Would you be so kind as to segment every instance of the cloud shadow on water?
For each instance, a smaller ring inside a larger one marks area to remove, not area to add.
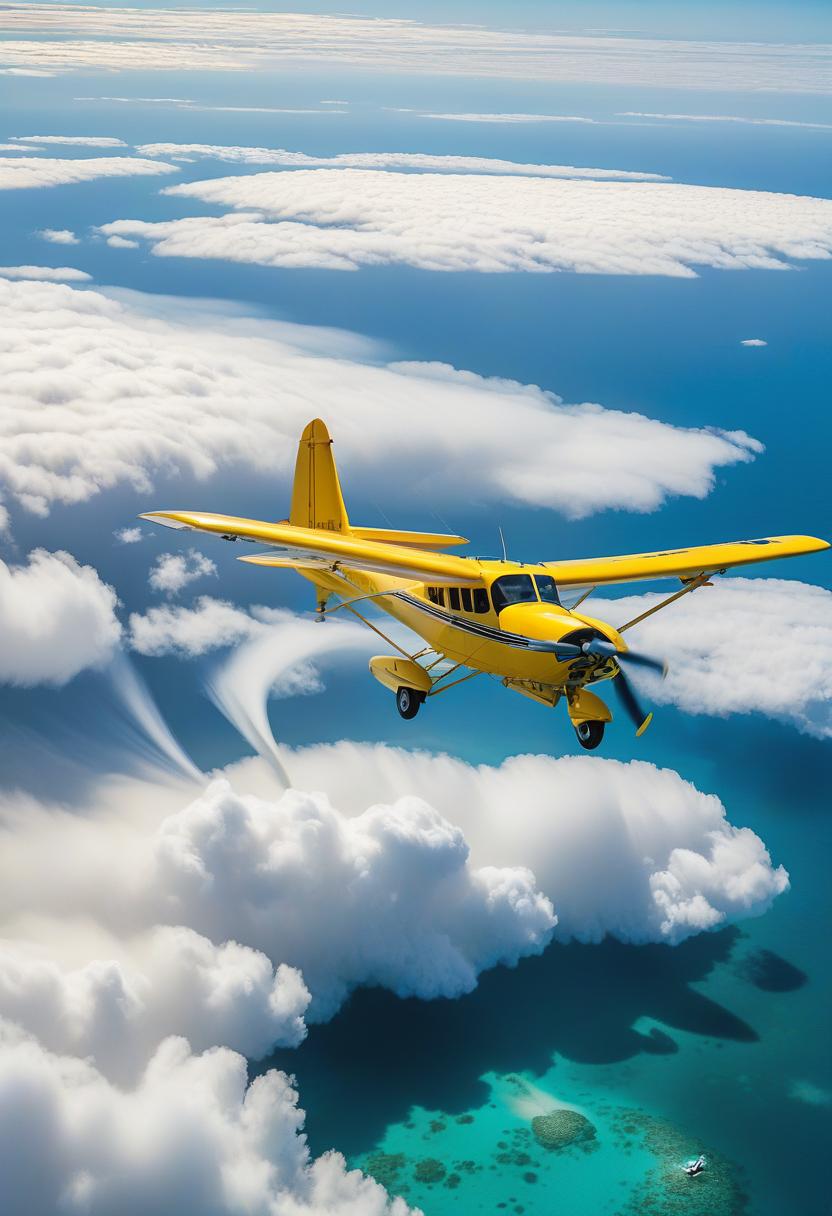
[[[540,1075],[547,1071],[556,1053],[583,1064],[614,1064],[643,1053],[669,1053],[677,1049],[671,1036],[657,1028],[645,1034],[632,1029],[640,1018],[649,1018],[667,1027],[721,1040],[752,1043],[759,1037],[749,1024],[691,987],[728,959],[740,932],[731,928],[697,937],[675,948],[661,945],[634,947],[608,940],[599,945],[555,945],[539,957],[524,960],[516,969],[498,968],[484,975],[474,993],[457,1000],[401,1000],[383,989],[359,990],[330,1024],[312,1027],[307,1041],[297,1050],[279,1052],[256,1068],[279,1067],[297,1076],[304,1107],[309,1111],[307,1127],[314,1152],[334,1146],[351,1156],[374,1147],[391,1123],[405,1120],[412,1105],[457,1114],[484,1104],[490,1091],[480,1077],[487,1072],[527,1071]]]

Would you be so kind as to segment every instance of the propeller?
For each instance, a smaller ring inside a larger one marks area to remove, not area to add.
[[[658,672],[664,677],[667,672],[667,664],[663,661],[641,653],[628,650],[620,653],[613,644],[603,639],[595,638],[581,646],[582,653],[615,658],[618,663],[630,663],[636,666],[641,666]]]
[[[621,705],[634,724],[638,737],[646,730],[653,718],[653,711],[645,713],[623,668],[629,664],[658,672],[664,677],[667,673],[667,666],[665,662],[648,655],[628,650],[620,653],[614,644],[603,638],[596,637],[582,644],[528,639],[529,648],[536,651],[552,653],[560,662],[583,656],[593,656],[615,659],[619,669],[613,680]]]

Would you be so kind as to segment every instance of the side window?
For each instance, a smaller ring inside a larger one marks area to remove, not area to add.
[[[444,607],[445,603],[445,597],[444,590],[441,586],[436,589],[436,595],[437,597],[435,602],[440,606]]]
[[[452,586],[449,590],[449,597],[450,609],[459,611],[460,607],[460,602],[459,589]]]
[[[473,591],[473,603],[475,612],[481,614],[489,612],[489,602],[487,590],[484,588],[475,588]]]
[[[540,598],[542,602],[559,605],[560,603],[556,586],[554,580],[551,576],[539,574],[535,576],[535,580]]]
[[[429,601],[435,604],[438,603],[438,589],[435,587],[430,587],[430,586],[426,588],[427,597]]]
[[[461,593],[462,609],[465,611],[470,613],[472,610],[472,597],[470,588],[465,587],[461,589]]]

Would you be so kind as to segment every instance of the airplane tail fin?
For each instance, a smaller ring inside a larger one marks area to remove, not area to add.
[[[293,486],[289,523],[294,526],[319,529],[347,535],[351,530],[332,451],[332,441],[325,423],[319,419],[314,419],[304,429],[300,439]]]

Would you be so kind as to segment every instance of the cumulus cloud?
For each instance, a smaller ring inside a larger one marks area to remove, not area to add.
[[[764,347],[768,345],[767,341],[759,338],[752,338],[748,339],[742,340],[740,344],[747,347]]]
[[[92,567],[82,565],[68,553],[38,549],[30,553],[26,566],[9,566],[0,560],[0,632],[4,641],[0,651],[0,681],[19,685],[53,684],[61,685],[86,668],[104,666],[112,656],[121,636],[121,628],[115,614],[117,596]]]
[[[33,135],[29,136],[17,136],[11,137],[14,141],[31,144],[81,146],[104,148],[126,147],[128,145],[123,140],[111,137],[55,135]]]
[[[29,265],[0,267],[0,278],[19,280],[19,279],[49,282],[84,282],[91,281],[92,276],[80,269],[69,267],[49,267]]]
[[[160,1045],[135,1088],[114,1086],[88,1061],[51,1053],[11,1023],[0,1023],[0,1166],[7,1216],[62,1212],[107,1216],[114,1212],[147,1214],[186,1211],[193,1216],[262,1216],[276,1212],[304,1216],[405,1216],[410,1211],[402,1199],[390,1200],[381,1185],[348,1168],[337,1152],[312,1160],[302,1130],[304,1117],[290,1079],[274,1070],[248,1084],[245,1058],[223,1047],[195,1055],[184,1038],[170,1038]]]
[[[191,549],[184,553],[164,553],[159,556],[150,571],[148,581],[151,588],[167,595],[176,595],[188,585],[202,577],[217,574],[216,564],[196,549]]]
[[[60,964],[39,945],[24,939],[0,941],[0,1017],[22,1025],[49,1050],[88,1058],[111,1079],[133,1082],[161,1041],[171,1034],[182,1034],[200,1051],[221,1043],[251,1058],[261,1058],[278,1046],[295,1047],[307,1033],[303,1018],[310,998],[299,971],[281,964],[276,969],[264,954],[231,941],[219,946],[183,926],[158,926],[126,942],[102,941],[103,951],[112,950],[114,956],[94,959],[77,968]],[[84,926],[76,926],[83,938]]]
[[[109,236],[106,241],[107,245],[113,248],[130,249],[134,249],[139,247],[139,242],[119,236]]]
[[[143,156],[167,158],[173,160],[190,160],[201,157],[230,162],[279,165],[291,168],[328,167],[338,168],[424,170],[486,174],[544,177],[633,180],[668,180],[660,174],[625,170],[578,167],[566,165],[528,164],[484,157],[414,153],[344,153],[329,157],[316,157],[304,153],[258,147],[196,144],[155,143],[140,145],[136,150]]]
[[[18,157],[0,157],[0,190],[37,188],[57,186],[112,177],[159,175],[178,171],[177,167],[160,161],[123,156],[114,158],[100,157],[69,159]]]
[[[66,229],[42,229],[37,232],[38,236],[51,243],[71,245],[80,243],[79,239],[73,231]]]
[[[530,867],[541,890],[551,898],[558,918],[555,936],[560,940],[598,941],[607,933],[629,942],[679,941],[690,934],[764,911],[789,882],[783,867],[774,867],[762,841],[748,828],[733,828],[718,797],[702,793],[675,772],[637,761],[627,763],[588,757],[519,756],[496,767],[474,767],[447,756],[432,756],[346,741],[285,753],[296,785],[313,782],[349,811],[390,796],[393,790],[407,788],[463,829],[475,864],[486,856],[499,857],[502,864]]]
[[[422,799],[406,795],[346,817],[325,796],[291,788],[278,799],[239,793],[220,776],[195,800],[182,807],[182,791],[132,781],[119,790],[107,784],[85,817],[56,808],[39,808],[29,800],[6,799],[0,810],[5,825],[0,910],[2,922],[13,924],[36,907],[38,940],[62,949],[62,927],[71,915],[80,924],[105,925],[126,943],[157,925],[184,926],[214,943],[236,942],[299,970],[312,996],[309,1017],[329,1018],[356,985],[383,985],[402,995],[454,997],[473,988],[481,970],[542,950],[555,924],[551,903],[536,888],[532,873],[524,866],[471,865],[464,833]],[[91,944],[92,958],[103,957],[96,943]],[[240,1018],[252,1016],[242,1004]]]
[[[666,657],[670,670],[664,681],[636,674],[650,698],[659,704],[672,703],[689,713],[722,716],[734,713],[759,713],[794,725],[804,733],[820,738],[832,738],[832,591],[791,580],[731,578],[715,579],[712,587],[700,589],[633,629],[632,645]],[[587,609],[617,625],[631,619],[664,598],[659,594],[647,594],[610,601],[590,600]],[[776,656],[776,670],[772,668],[771,656]]]
[[[232,208],[236,214],[151,222],[128,219],[102,225],[103,234],[146,239],[159,256],[216,258],[267,265],[354,270],[363,265],[401,263],[431,270],[495,272],[548,272],[696,276],[696,265],[727,269],[786,269],[794,260],[832,257],[832,200],[755,191],[665,183],[553,180],[540,177],[392,171],[346,168],[268,172],[185,183],[165,189],[164,194]]]
[[[14,37],[3,48],[3,62],[14,70],[160,70],[243,71],[301,64],[358,64],[363,70],[541,79],[555,82],[722,90],[727,79],[734,90],[830,93],[829,52],[828,46],[638,38],[606,34],[571,34],[487,28],[481,25],[438,25],[394,19],[246,11],[154,10],[151,23],[145,10],[36,4],[10,6]]]
[[[145,534],[141,527],[126,527],[115,531],[114,535],[121,544],[132,544],[140,542],[143,538]]]
[[[341,333],[246,319],[190,302],[189,321],[181,320],[181,307],[134,294],[115,300],[94,291],[41,283],[11,283],[0,279],[0,319],[6,339],[0,357],[0,384],[8,427],[0,442],[0,477],[8,494],[28,508],[46,512],[52,504],[80,502],[109,487],[124,483],[149,496],[153,472],[180,471],[204,480],[221,467],[282,475],[288,484],[301,429],[315,413],[326,417],[335,439],[348,495],[350,476],[371,475],[378,486],[394,476],[397,495],[446,502],[461,494],[469,501],[512,501],[550,507],[576,517],[607,507],[652,510],[671,494],[705,496],[712,488],[715,469],[750,459],[762,446],[742,433],[677,428],[637,414],[606,410],[595,404],[568,405],[535,387],[480,376],[435,364],[381,364],[380,352]],[[387,470],[398,455],[408,461],[407,485]],[[517,441],[509,451],[504,440],[509,429]]]
[[[129,636],[131,649],[148,656],[175,655],[182,657],[197,657],[216,649],[237,644],[259,632],[276,616],[279,620],[286,615],[277,610],[255,607],[248,611],[225,601],[203,595],[190,607],[169,604],[152,607],[144,614],[132,613],[129,619]]]

